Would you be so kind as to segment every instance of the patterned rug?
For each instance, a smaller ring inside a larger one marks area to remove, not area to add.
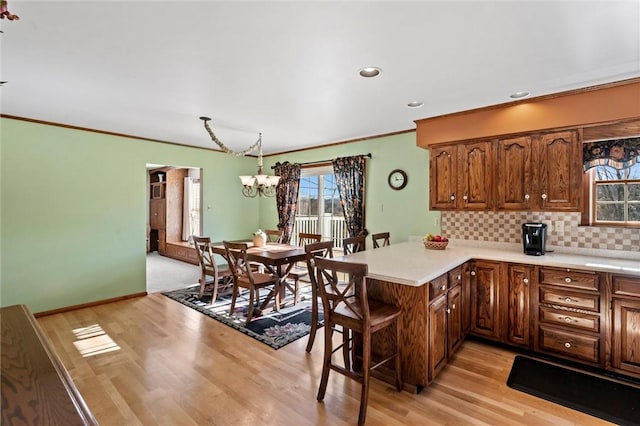
[[[212,304],[210,290],[206,287],[202,299],[198,298],[199,283],[183,289],[164,292],[162,294],[187,306],[213,318],[273,348],[278,349],[296,340],[309,334],[311,321],[311,290],[309,285],[301,286],[301,301],[295,305],[286,307],[277,312],[270,312],[264,315],[255,313],[258,307],[254,307],[254,316],[249,324],[245,325],[248,302],[248,292],[244,291],[237,298],[233,315],[229,314],[231,299],[231,294],[219,294],[216,301]],[[266,293],[261,293],[260,301],[264,300]],[[322,315],[320,311],[320,318],[322,321]],[[288,294],[289,300],[292,295]]]

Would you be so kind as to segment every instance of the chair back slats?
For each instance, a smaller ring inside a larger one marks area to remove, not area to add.
[[[282,243],[283,231],[279,230],[266,230],[264,231],[267,236],[267,242],[272,243]]]
[[[373,248],[378,248],[391,245],[390,244],[390,233],[388,232],[384,232],[382,233],[372,234]]]
[[[298,236],[298,243],[301,247],[311,243],[316,243],[320,242],[322,238],[322,234],[304,233],[299,233]]]
[[[370,317],[365,278],[368,272],[368,268],[366,264],[341,261],[325,258],[315,257],[310,260],[315,264],[318,288],[322,299],[325,315],[337,315],[351,318],[367,326],[370,322]],[[348,279],[344,281],[338,281],[338,274],[344,274]]]
[[[247,253],[248,245],[245,243],[237,243],[224,241],[225,250],[230,268],[236,281],[244,279],[254,282],[252,269],[247,259]]]
[[[364,235],[362,236],[351,237],[343,239],[343,246],[344,254],[350,254],[362,251],[364,251],[366,247],[365,246],[366,237]]]

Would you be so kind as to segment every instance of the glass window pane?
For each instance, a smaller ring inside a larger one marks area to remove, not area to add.
[[[629,209],[628,216],[628,221],[640,222],[640,204],[634,204],[636,203],[632,204],[629,204],[628,209]]]
[[[608,203],[604,204],[598,203],[596,205],[596,221],[620,222],[624,222],[624,203]]]
[[[624,201],[624,184],[598,184],[596,187],[596,201]]]
[[[628,201],[640,201],[640,183],[631,183],[627,185],[628,189]]]

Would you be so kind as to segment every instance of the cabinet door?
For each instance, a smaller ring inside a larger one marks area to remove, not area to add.
[[[462,330],[462,319],[461,286],[457,285],[449,289],[447,296],[447,332],[448,340],[447,338],[448,357],[451,356],[462,342],[463,335]]]
[[[613,323],[612,346],[612,367],[636,374],[640,374],[640,299],[626,298],[613,298]]]
[[[493,170],[494,169],[492,155],[492,142],[487,141],[475,143],[458,145],[458,148],[460,161],[459,165],[458,184],[458,207],[463,209],[478,210],[486,210],[492,208]]]
[[[500,264],[495,262],[475,261],[470,272],[471,278],[471,331],[475,334],[489,338],[498,339],[500,334],[499,321],[499,280]]]
[[[165,220],[166,216],[165,211],[165,200],[149,200],[149,224],[151,229],[165,229]]]
[[[429,346],[428,350],[429,356],[429,383],[433,380],[446,363],[447,359],[447,296],[445,293],[432,301],[429,306]]]
[[[531,165],[532,146],[530,137],[519,137],[517,138],[500,140],[497,145],[497,208],[507,210],[525,210],[529,209],[532,201],[531,197],[533,180]]]
[[[580,142],[575,132],[568,131],[566,132],[554,133],[538,136],[536,145],[536,152],[534,166],[537,172],[537,189],[534,194],[538,210],[551,211],[557,210],[566,211],[579,211],[579,202],[581,191],[581,170],[580,163],[582,156]]]
[[[452,209],[456,207],[456,187],[457,165],[457,149],[456,145],[450,145],[448,146],[434,147],[430,149],[430,166],[429,170],[430,182],[430,203],[431,209]]]
[[[506,342],[522,346],[529,347],[531,341],[530,336],[531,327],[530,304],[530,281],[533,274],[533,267],[525,265],[508,265],[507,272],[507,277],[505,285],[506,304],[504,313],[506,334]]]

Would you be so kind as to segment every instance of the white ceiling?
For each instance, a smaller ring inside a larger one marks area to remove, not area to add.
[[[1,20],[2,80],[7,82],[0,90],[2,113],[6,114],[203,147],[214,147],[197,117],[213,116],[215,133],[231,148],[239,150],[251,145],[262,131],[265,154],[416,128],[413,120],[511,101],[508,94],[522,90],[537,96],[640,76],[640,1],[429,1],[415,2],[345,1],[330,2],[106,1],[42,1],[9,0],[9,11],[20,16],[20,21]],[[379,77],[367,80],[357,75],[360,68],[373,65],[384,69]],[[406,103],[417,100],[425,102],[422,108],[408,109]]]

